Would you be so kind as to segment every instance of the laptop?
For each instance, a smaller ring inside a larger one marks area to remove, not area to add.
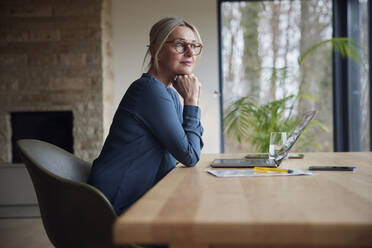
[[[305,114],[300,122],[296,127],[287,140],[284,145],[282,149],[275,158],[247,158],[217,159],[213,160],[210,167],[219,168],[243,168],[264,167],[270,167],[274,168],[279,167],[283,159],[286,158],[290,150],[294,145],[298,139],[310,122],[314,117],[317,111],[310,111]]]

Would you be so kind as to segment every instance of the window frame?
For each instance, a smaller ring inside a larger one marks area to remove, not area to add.
[[[370,129],[370,151],[372,151],[372,129],[371,131],[372,123],[372,116],[371,112],[372,108],[372,72],[371,68],[372,60],[372,51],[371,53],[372,41],[371,36],[372,30],[371,19],[372,5],[371,0],[368,0],[368,29],[369,39],[368,43],[369,55],[369,64],[370,68],[369,73],[369,102],[370,112],[369,117],[370,117],[369,121]]]

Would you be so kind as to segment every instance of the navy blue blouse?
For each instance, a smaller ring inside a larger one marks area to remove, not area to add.
[[[146,192],[176,166],[176,160],[187,166],[194,166],[199,160],[201,150],[203,146],[202,137],[203,129],[200,122],[200,109],[196,106],[184,106],[183,111],[178,95],[175,90],[166,86],[148,73],[144,73],[141,78],[132,83],[125,94],[116,112],[107,138],[100,154],[93,164],[88,183],[102,191],[111,202],[117,214],[121,213]]]

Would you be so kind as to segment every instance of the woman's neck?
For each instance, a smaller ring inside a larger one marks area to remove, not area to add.
[[[148,72],[150,74],[154,77],[159,81],[163,83],[167,88],[172,84],[173,78],[171,76],[167,76],[159,73],[157,73],[155,69],[151,67]]]

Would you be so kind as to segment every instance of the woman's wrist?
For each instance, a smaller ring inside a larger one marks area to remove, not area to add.
[[[196,99],[191,98],[189,99],[184,99],[184,105],[189,105],[198,106],[198,100]]]

